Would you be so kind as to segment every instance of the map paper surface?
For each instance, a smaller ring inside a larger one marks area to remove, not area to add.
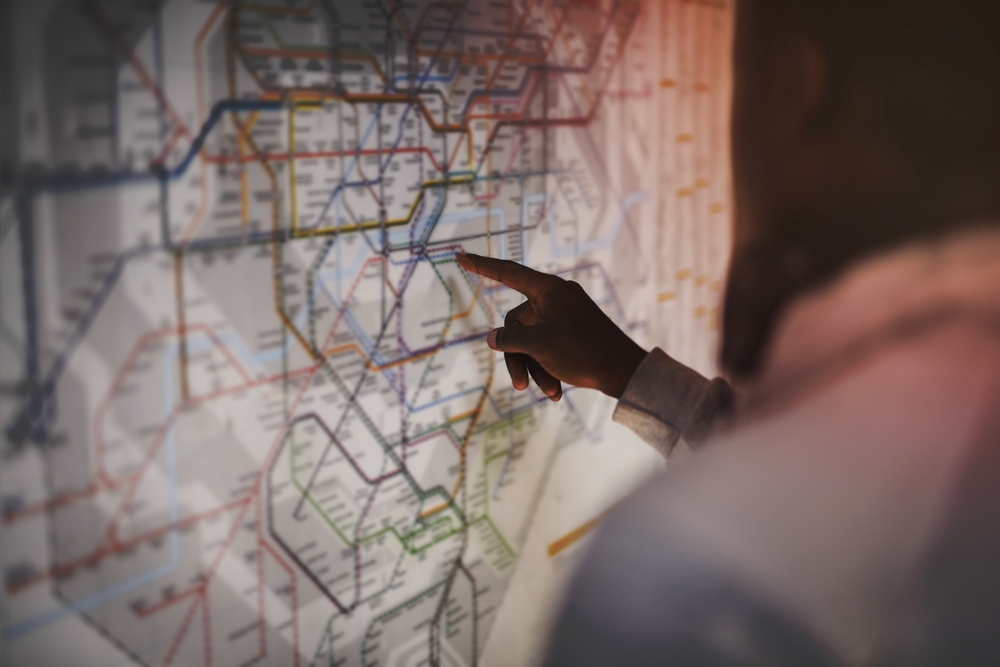
[[[5,2],[0,13],[3,180],[0,184],[0,562],[3,577],[0,658],[5,665],[356,666],[537,664],[566,576],[601,514],[636,483],[663,466],[654,452],[610,419],[615,403],[597,392],[572,388],[554,405],[536,389],[512,391],[502,356],[487,348],[484,338],[523,297],[460,269],[453,256],[462,250],[516,261],[579,282],[615,321],[646,347],[657,346],[706,374],[713,373],[721,286],[729,249],[728,115],[731,8],[723,1],[532,0],[445,2],[290,0],[222,3],[188,0],[41,0]]]

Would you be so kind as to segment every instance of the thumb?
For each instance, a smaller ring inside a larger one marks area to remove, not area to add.
[[[520,353],[532,356],[539,346],[539,326],[509,326],[491,330],[487,336],[487,343],[492,349],[509,353]]]

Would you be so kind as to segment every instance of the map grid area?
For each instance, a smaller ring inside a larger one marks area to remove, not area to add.
[[[731,8],[726,0],[470,0],[463,2],[305,0],[217,3],[195,0],[39,0],[3,3],[0,80],[3,132],[0,195],[0,513],[0,562],[3,574],[0,659],[6,664],[242,666],[257,665],[469,666],[537,663],[559,592],[587,535],[614,501],[658,466],[650,450],[610,422],[614,401],[573,387],[554,405],[536,389],[514,392],[502,358],[483,339],[523,297],[460,269],[455,252],[468,251],[515,261],[577,281],[629,335],[709,374],[714,370],[721,286],[729,249],[728,115]]]

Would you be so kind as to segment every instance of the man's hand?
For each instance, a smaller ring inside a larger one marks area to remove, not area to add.
[[[519,390],[527,389],[529,374],[550,399],[557,402],[563,393],[560,381],[578,386],[597,389],[614,398],[619,398],[646,352],[614,324],[578,283],[536,271],[515,262],[467,254],[457,254],[457,261],[466,270],[496,281],[524,295],[528,300],[506,313],[504,327],[490,331],[486,341],[491,348],[505,353],[505,359],[514,387]]]

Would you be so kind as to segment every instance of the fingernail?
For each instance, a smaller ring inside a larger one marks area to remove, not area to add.
[[[494,329],[489,332],[486,339],[487,344],[490,348],[495,350],[499,349],[496,344],[496,340],[499,329]]]

